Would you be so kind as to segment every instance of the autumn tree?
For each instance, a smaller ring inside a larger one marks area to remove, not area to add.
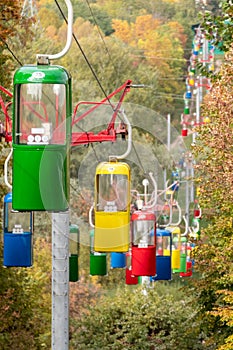
[[[151,15],[137,16],[135,23],[129,23],[118,19],[113,20],[114,36],[115,36],[131,47],[132,55],[137,66],[149,67],[154,73],[150,85],[152,88],[151,95],[160,97],[149,106],[164,113],[163,105],[167,105],[167,112],[172,112],[176,104],[176,100],[172,99],[172,104],[169,103],[169,98],[173,94],[177,95],[183,91],[179,80],[182,73],[185,62],[184,55],[184,49],[186,41],[186,36],[183,27],[177,22],[165,22],[155,18]],[[164,99],[166,96],[168,99]],[[156,82],[158,82],[156,87]]]
[[[196,316],[197,311],[194,299],[190,296],[185,295],[180,289],[179,293],[176,287],[159,284],[146,291],[140,286],[133,287],[129,286],[119,288],[113,293],[107,296],[102,297],[96,305],[89,308],[89,312],[73,322],[74,332],[70,345],[72,349],[105,349],[109,348],[114,349],[154,349],[158,350],[167,349],[195,349],[199,350],[204,349],[205,334],[200,331],[200,321],[197,321]]]
[[[49,348],[51,342],[50,338],[51,308],[51,260],[47,258],[50,253],[50,247],[46,241],[42,239],[35,241],[34,248],[34,265],[31,269],[11,267],[7,269],[2,266],[2,260],[0,266],[0,319],[0,339],[1,349],[16,349],[23,350],[26,348],[34,350],[35,349]],[[1,251],[3,249],[1,244]]]
[[[9,88],[11,80],[11,75],[6,73],[6,71],[9,72],[14,69],[13,57],[14,53],[11,49],[11,38],[18,36],[21,43],[21,47],[25,45],[26,41],[30,39],[31,32],[30,31],[30,26],[34,19],[25,18],[21,17],[22,7],[23,1],[19,1],[15,2],[14,0],[5,0],[0,2],[0,19],[1,17],[0,24],[0,84],[4,86],[5,88]]]
[[[204,125],[198,130],[199,134],[199,140],[195,148],[195,152],[199,157],[198,165],[196,167],[197,178],[200,183],[200,202],[204,209],[208,211],[208,215],[211,220],[208,227],[203,231],[203,235],[207,237],[207,243],[199,245],[196,256],[198,270],[202,272],[202,276],[197,287],[200,296],[200,300],[206,310],[212,314],[220,316],[220,324],[214,323],[214,327],[221,329],[222,340],[220,336],[212,341],[217,341],[221,344],[230,332],[229,328],[225,325],[232,326],[232,300],[233,296],[232,291],[233,281],[232,277],[233,261],[233,238],[232,234],[233,200],[232,173],[233,169],[232,144],[233,132],[232,121],[233,115],[231,85],[233,73],[233,67],[232,63],[233,53],[232,48],[226,56],[226,62],[222,67],[217,80],[214,84],[209,95],[206,96],[203,113],[210,117],[210,123]],[[224,309],[228,311],[228,317],[222,313]]]
[[[5,75],[6,68],[6,62],[9,57],[9,52],[7,52],[8,45],[7,43],[7,39],[14,34],[15,30],[15,23],[20,21],[20,2],[16,2],[12,0],[8,0],[6,1],[1,1],[0,6],[1,13],[0,16],[1,20],[0,21],[0,84],[4,86],[4,87],[8,87],[10,83],[10,74]]]
[[[196,268],[201,277],[196,286],[199,301],[205,313],[204,319],[211,335],[209,345],[217,344],[218,349],[225,350],[232,349],[233,345],[232,333],[233,319],[232,307],[233,301],[232,289],[233,285],[233,238],[232,234],[233,200],[232,174],[233,168],[232,146],[233,130],[232,120],[233,116],[232,97],[233,53],[232,38],[233,32],[231,27],[225,22],[232,10],[232,5],[227,1],[222,1],[223,13],[212,21],[211,13],[206,14],[209,19],[208,37],[216,44],[222,42],[222,48],[226,51],[224,63],[219,72],[215,72],[214,82],[210,92],[205,98],[202,110],[203,115],[209,116],[210,122],[198,128],[198,141],[194,148],[194,152],[197,158],[196,175],[200,188],[200,202],[205,212],[208,212],[209,224],[207,228],[203,230],[204,241],[198,247],[195,254]],[[207,27],[206,22],[202,25]]]

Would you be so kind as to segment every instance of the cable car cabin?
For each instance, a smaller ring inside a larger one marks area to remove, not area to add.
[[[187,250],[186,267],[186,271],[184,272],[180,272],[180,277],[191,277],[193,273],[193,268],[194,260],[191,259],[191,253],[192,249],[193,249],[191,245],[193,243],[188,242],[187,245]]]
[[[171,178],[172,184],[173,184],[171,188],[172,191],[178,191],[179,189],[179,184],[180,176],[178,168],[177,170],[173,171],[172,170]]]
[[[102,162],[96,167],[95,186],[95,224],[94,247],[94,251],[101,252],[127,252],[129,248],[130,213],[130,169],[128,164],[121,162]]]
[[[178,227],[174,227],[170,226],[165,228],[171,232],[172,236],[172,270],[175,269],[180,269],[180,259],[181,241],[181,235],[180,228]]]
[[[171,241],[172,241],[171,236],[171,232],[167,230],[157,228],[156,235],[156,276],[152,277],[152,281],[163,280],[171,280],[172,278],[171,261],[172,254]]]
[[[192,263],[191,261],[187,261],[186,264],[186,272],[180,272],[180,277],[191,277],[193,273],[192,268]]]
[[[200,230],[200,218],[198,218],[194,217],[192,220],[191,225],[192,230],[190,234],[190,236],[194,241],[199,240],[200,240],[201,231]]]
[[[126,261],[125,278],[125,283],[128,285],[137,285],[138,283],[138,276],[133,276],[132,273],[132,253],[130,249],[129,252],[126,253]]]
[[[69,280],[70,282],[74,282],[78,281],[79,277],[78,261],[79,251],[79,247],[80,235],[79,228],[78,226],[74,224],[70,224],[69,231],[69,253],[70,251],[69,258]]]
[[[3,246],[3,265],[7,267],[28,267],[32,266],[32,256],[33,258],[32,249],[33,220],[33,212],[17,212],[12,210],[12,194],[8,193],[4,198],[4,219]]]
[[[71,133],[71,79],[66,70],[62,67],[50,65],[38,65],[36,66],[25,66],[18,69],[14,76],[14,96],[13,119],[13,170],[12,179],[13,185],[12,198],[13,200],[12,205],[14,210],[25,211],[64,211],[68,209],[69,193],[69,149]]]
[[[93,250],[94,242],[94,230],[91,230],[90,233],[90,275],[93,276],[98,275],[103,276],[107,275],[107,254],[105,253],[94,252]]]
[[[180,250],[180,267],[181,268],[173,269],[173,273],[184,273],[186,272],[186,268],[187,252],[187,238],[185,237],[181,237]]]
[[[147,211],[143,211],[138,210],[133,213],[131,217],[131,224],[132,246],[132,275],[137,276],[154,276],[156,272],[156,218],[154,213]]]
[[[126,266],[126,255],[125,253],[113,252],[111,253],[110,254],[111,268],[125,268]]]

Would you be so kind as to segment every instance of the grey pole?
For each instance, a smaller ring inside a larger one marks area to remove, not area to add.
[[[167,148],[170,156],[170,151],[171,135],[171,117],[169,113],[167,116]],[[166,189],[167,179],[167,173],[166,168],[165,166],[163,174],[164,178],[164,189]],[[166,199],[166,190],[164,194],[164,199]]]
[[[171,144],[171,117],[169,113],[167,116],[167,147],[169,152],[170,152]]]
[[[69,211],[52,213],[52,350],[69,350]]]
[[[186,153],[185,166],[186,177],[185,188],[185,214],[188,224],[189,224],[189,214],[190,196],[190,178],[189,180],[190,172],[190,162],[189,155],[190,154]]]

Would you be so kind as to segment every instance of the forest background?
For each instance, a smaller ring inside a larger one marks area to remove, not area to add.
[[[183,109],[183,98],[186,77],[194,33],[192,27],[201,21],[209,37],[223,43],[223,49],[226,53],[222,68],[212,76],[213,86],[203,105],[203,109],[210,119],[210,123],[200,128],[198,141],[192,152],[200,159],[196,171],[201,190],[200,201],[208,214],[208,225],[203,232],[203,237],[196,250],[195,261],[196,277],[185,282],[174,279],[169,283],[158,283],[149,292],[147,298],[136,289],[128,288],[124,285],[124,271],[110,271],[106,278],[89,277],[89,246],[84,244],[80,250],[80,282],[70,284],[70,349],[152,349],[232,349],[233,338],[232,291],[233,269],[232,260],[232,135],[232,26],[228,25],[233,13],[231,1],[212,1],[204,6],[204,2],[191,0],[129,1],[98,0],[94,1],[73,1],[74,15],[74,34],[78,38],[79,48],[74,40],[68,54],[58,62],[71,72],[73,79],[73,105],[82,100],[98,101],[104,98],[100,84],[107,95],[129,78],[136,84],[145,84],[146,89],[136,89],[126,97],[126,102],[145,107],[163,116],[171,113],[173,126],[180,129],[180,115]],[[51,249],[50,242],[51,226],[49,214],[35,214],[34,263],[31,269],[14,268],[10,269],[0,268],[0,343],[2,349],[49,349],[51,338]],[[41,0],[36,2],[36,12],[32,18],[27,8],[22,18],[22,2],[0,1],[1,14],[0,31],[0,84],[11,91],[13,73],[20,65],[36,63],[36,53],[57,53],[63,48],[66,35],[66,26],[55,1]],[[88,239],[88,211],[91,200],[89,190],[84,194],[78,190],[77,174],[86,150],[81,147],[73,153],[71,165],[71,196],[72,222],[79,224],[82,235]],[[136,130],[134,135],[142,143],[151,144],[154,152],[161,153],[160,144],[147,133]],[[1,143],[1,161],[2,167],[9,150],[9,145]],[[8,192],[3,180],[3,166],[1,172],[1,197]],[[96,80],[80,49],[83,50],[98,79]],[[135,173],[135,182],[142,175]],[[66,13],[65,6],[61,4],[62,10]]]

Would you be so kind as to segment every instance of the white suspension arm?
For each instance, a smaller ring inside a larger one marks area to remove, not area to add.
[[[94,228],[95,227],[92,220],[92,214],[94,207],[94,202],[93,204],[89,210],[89,223],[92,228]]]
[[[127,149],[125,153],[121,155],[111,155],[109,156],[109,160],[114,159],[123,159],[127,157],[131,151],[132,143],[132,128],[130,123],[123,110],[121,110],[121,112],[128,127],[128,145]]]
[[[12,189],[12,185],[8,182],[8,163],[11,157],[13,150],[13,148],[11,148],[10,152],[5,161],[4,166],[4,180],[6,185],[11,189]]]
[[[62,51],[56,54],[37,54],[37,60],[41,58],[42,57],[49,58],[47,59],[52,60],[60,58],[65,55],[68,51],[71,45],[72,40],[72,36],[73,30],[72,31],[73,21],[73,8],[70,0],[65,0],[66,5],[68,10],[68,20],[67,35],[67,39],[66,44]]]

